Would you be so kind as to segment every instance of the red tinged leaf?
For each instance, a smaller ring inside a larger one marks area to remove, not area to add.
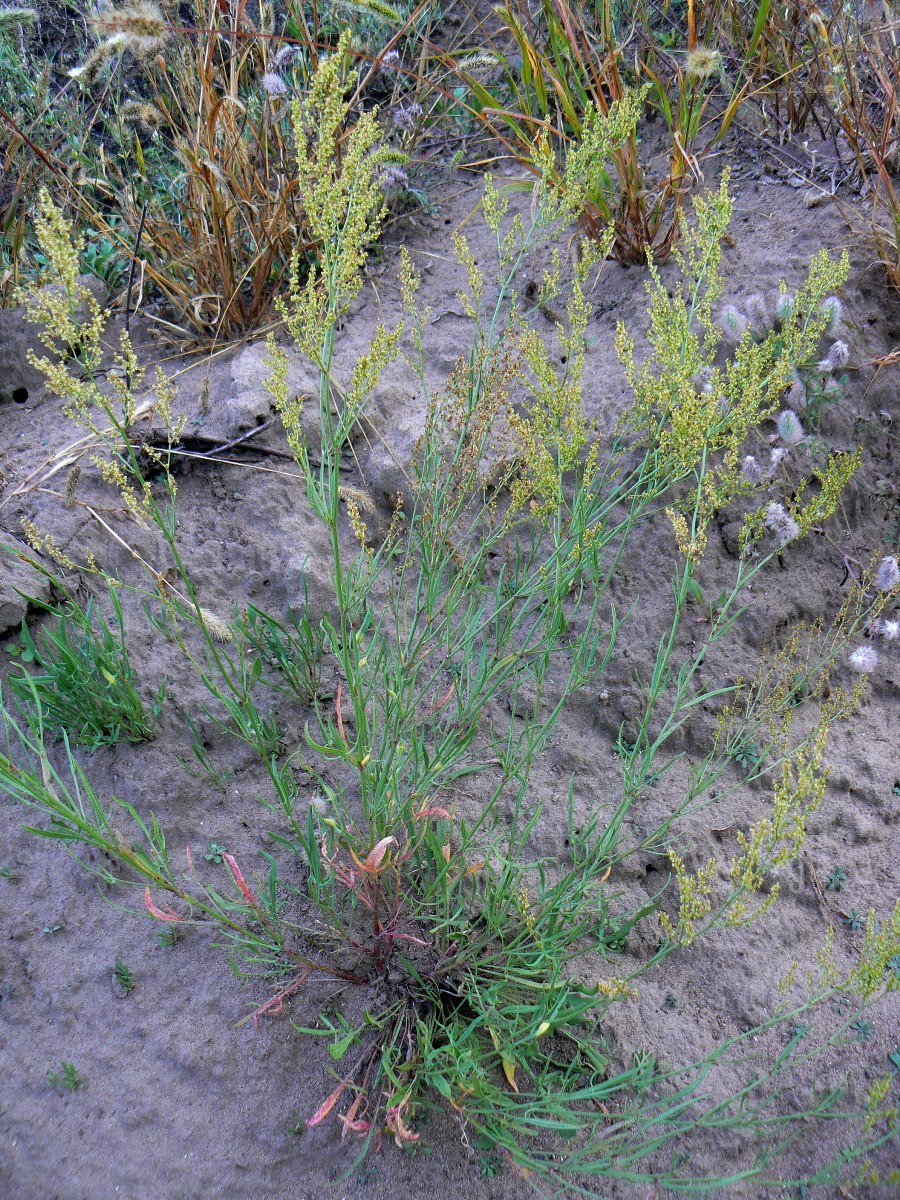
[[[364,869],[375,874],[379,869],[389,846],[398,844],[396,837],[389,836],[381,839],[369,853],[365,861]]]
[[[431,806],[421,809],[418,813],[414,814],[414,819],[417,821],[430,816],[436,816],[448,820],[453,820],[450,812],[445,808],[438,806]]]
[[[316,1111],[311,1118],[306,1121],[306,1125],[311,1128],[319,1124],[331,1111],[337,1102],[347,1085],[342,1082],[337,1089],[330,1095]]]
[[[150,887],[145,888],[145,904],[148,911],[155,919],[166,922],[172,923],[181,922],[183,919],[176,914],[170,909],[164,910],[158,907],[153,901],[151,896]]]
[[[253,907],[259,909],[259,902],[247,885],[243,877],[239,867],[234,857],[228,853],[223,853],[222,857],[228,865],[235,881],[244,896]]]

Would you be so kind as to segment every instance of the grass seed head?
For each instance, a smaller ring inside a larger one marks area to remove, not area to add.
[[[135,0],[119,8],[107,8],[96,14],[91,23],[97,37],[143,57],[151,55],[160,49],[167,35],[167,25],[161,9],[157,5],[146,0]]]
[[[721,67],[721,57],[719,51],[712,47],[700,45],[688,52],[686,62],[686,72],[689,77],[701,79],[706,79],[718,74]]]

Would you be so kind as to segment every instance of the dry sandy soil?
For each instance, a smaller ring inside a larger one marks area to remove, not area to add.
[[[162,949],[133,892],[106,889],[54,846],[22,833],[23,813],[0,800],[0,914],[0,1197],[9,1200],[302,1200],[314,1197],[511,1197],[530,1194],[529,1186],[508,1169],[484,1178],[467,1132],[450,1113],[432,1115],[414,1156],[387,1145],[368,1165],[329,1189],[353,1157],[335,1122],[304,1131],[301,1125],[331,1089],[324,1047],[290,1028],[315,1022],[325,1003],[341,1003],[326,986],[299,993],[281,1016],[235,1027],[266,993],[237,981],[203,929],[188,930],[173,949]],[[689,1061],[771,1014],[777,981],[795,958],[808,968],[831,923],[841,966],[859,950],[860,938],[840,917],[851,909],[888,912],[896,898],[900,654],[884,652],[855,718],[834,732],[827,797],[811,823],[807,854],[784,873],[781,901],[758,924],[695,945],[667,962],[609,1022],[624,1057],[643,1049],[672,1064]],[[849,247],[854,267],[844,293],[851,356],[847,393],[824,413],[819,438],[830,447],[864,446],[863,466],[828,529],[787,552],[760,584],[731,649],[735,672],[753,664],[795,622],[833,614],[847,585],[847,570],[898,547],[897,368],[875,373],[871,362],[900,342],[900,313],[865,245],[853,239],[833,204],[807,209],[802,196],[762,160],[736,180],[735,244],[723,252],[728,298],[775,294],[780,277],[795,287],[816,247]],[[228,845],[248,866],[265,843],[268,818],[256,800],[269,786],[251,753],[203,720],[201,691],[185,666],[134,610],[128,613],[134,656],[148,697],[166,675],[170,694],[155,741],[84,756],[94,787],[157,812],[173,847],[193,845],[198,862],[211,839]],[[288,460],[248,449],[228,454],[234,465],[187,460],[178,477],[182,544],[205,606],[224,614],[250,600],[278,615],[301,599],[304,580],[315,604],[327,600],[326,546]],[[615,803],[621,783],[614,746],[618,728],[634,716],[633,672],[654,654],[652,629],[668,605],[672,544],[662,526],[635,562],[646,625],[628,635],[606,681],[574,706],[534,770],[533,794],[545,807],[536,850],[554,855],[564,835],[566,781],[574,771],[579,808]],[[158,545],[119,514],[116,497],[85,464],[74,507],[64,507],[65,472],[34,487],[42,467],[77,436],[54,398],[33,386],[25,403],[2,402],[2,537],[15,536],[27,515],[79,561],[90,548],[110,570],[128,563],[83,505],[100,510],[152,560]],[[432,306],[428,364],[436,379],[449,372],[465,338],[449,236],[479,200],[470,177],[455,174],[435,190],[435,214],[395,224],[346,327],[345,363],[364,346],[378,319],[398,316],[397,251],[405,243],[425,273],[424,300]],[[226,442],[274,416],[261,381],[263,345],[249,344],[207,359],[180,358],[140,329],[142,356],[176,372],[189,433]],[[640,340],[645,328],[644,272],[608,264],[593,291],[586,387],[589,415],[608,433],[627,401],[627,386],[613,349],[615,323],[622,319]],[[413,385],[399,368],[384,379],[374,400],[370,437],[360,439],[347,481],[369,488],[386,515],[424,416]],[[896,1000],[873,1014],[874,1035],[822,1069],[819,1083],[851,1070],[856,1100],[887,1066],[900,1016]],[[684,832],[697,862],[728,850],[741,810],[702,812]],[[201,723],[215,767],[231,772],[221,792],[183,766],[190,753],[186,714]],[[714,596],[734,569],[732,534],[724,523],[702,566],[703,586]],[[665,876],[665,861],[643,856],[618,881],[629,899],[655,894]],[[800,1177],[840,1133],[827,1126],[801,1141],[784,1170]],[[702,1138],[684,1147],[698,1172],[724,1170],[731,1143]],[[45,1076],[63,1060],[75,1062],[86,1083],[71,1094],[48,1088]],[[635,821],[649,826],[672,805],[673,777]],[[839,865],[847,873],[847,890],[822,898],[815,885]],[[114,984],[115,960],[128,963],[137,985],[126,998]],[[657,1197],[654,1187],[597,1186],[597,1195]],[[476,219],[466,226],[477,256],[489,262],[488,239]],[[749,1183],[728,1188],[729,1197],[779,1196],[780,1190]],[[277,421],[250,445],[286,449]],[[853,1196],[888,1199],[884,1186],[856,1189]],[[688,754],[702,746],[701,727],[685,736]],[[304,714],[280,714],[299,737]],[[205,375],[210,379],[208,408],[200,399]],[[303,387],[304,367],[294,362],[295,383]],[[765,802],[758,788],[747,803]]]

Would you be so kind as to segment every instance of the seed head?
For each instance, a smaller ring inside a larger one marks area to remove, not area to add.
[[[771,325],[771,315],[765,297],[760,293],[755,293],[747,298],[745,306],[750,317],[758,326],[765,328]]]
[[[749,326],[749,319],[733,305],[726,305],[720,312],[720,324],[727,339],[735,343],[740,341]]]
[[[785,402],[789,408],[800,411],[806,409],[806,398],[807,394],[806,387],[802,379],[798,376],[794,380],[785,398]]]
[[[34,9],[22,7],[14,7],[0,9],[0,30],[14,26],[33,22],[37,20],[37,13]]]
[[[401,65],[401,60],[399,52],[395,49],[391,49],[382,57],[380,65],[381,69],[386,72],[392,72],[398,70]]]
[[[209,610],[200,607],[200,614],[203,621],[214,640],[220,643],[227,643],[233,641],[233,635],[228,623]]]
[[[783,547],[799,535],[799,526],[780,502],[771,502],[766,509],[765,523],[766,527],[775,538],[779,547]]]
[[[314,794],[309,800],[309,808],[319,815],[324,815],[327,811],[329,806],[329,802],[327,798],[319,794]]]
[[[686,60],[686,74],[690,77],[705,79],[717,74],[720,70],[721,60],[719,52],[716,48],[701,45],[696,47],[688,52]]]
[[[900,569],[896,556],[885,556],[879,565],[875,580],[875,585],[879,591],[889,592],[900,583]]]
[[[874,632],[888,641],[896,641],[900,635],[900,619],[882,619],[877,621],[873,627]]]
[[[784,323],[788,322],[794,317],[796,310],[796,300],[793,294],[789,293],[784,293],[779,295],[775,305],[775,312],[778,320]]]
[[[162,46],[167,34],[166,21],[158,5],[147,0],[133,0],[119,8],[105,8],[94,16],[91,23],[95,33],[100,39],[109,40],[141,57],[152,55]]]
[[[409,103],[395,106],[391,112],[392,123],[399,129],[405,132],[411,132],[414,128],[423,111],[421,104],[415,101],[410,101]]]
[[[787,446],[792,447],[800,443],[806,435],[798,416],[790,409],[785,409],[777,416],[777,425],[779,436]]]
[[[269,96],[277,97],[285,95],[287,91],[287,86],[281,75],[273,71],[265,73],[262,77],[262,84],[265,91]]]
[[[774,474],[788,454],[787,448],[783,447],[775,447],[770,451],[769,474]]]
[[[382,189],[386,194],[398,194],[408,187],[409,179],[405,170],[400,166],[393,164],[386,164],[379,174],[379,182]]]
[[[152,133],[161,125],[162,115],[159,109],[153,104],[131,100],[124,103],[120,111],[121,118],[124,125],[136,127],[147,133]]]
[[[742,462],[742,473],[745,479],[754,486],[760,483],[764,477],[764,473],[762,468],[755,456],[751,455],[747,455]]]
[[[274,59],[274,66],[275,70],[281,70],[292,58],[296,56],[299,50],[298,46],[290,44],[286,44],[279,49]]]
[[[713,368],[708,366],[702,368],[693,377],[693,383],[698,392],[702,394],[709,394],[712,389],[712,384]]]
[[[828,363],[828,373],[839,370],[846,365],[849,359],[849,348],[846,342],[842,340],[837,340],[832,345],[825,361]]]
[[[82,64],[69,70],[68,77],[79,80],[88,87],[97,81],[107,61],[121,49],[121,41],[116,38],[110,38],[96,46]]]
[[[864,645],[855,649],[849,656],[849,664],[855,672],[868,674],[876,667],[878,660],[878,653],[873,647]]]
[[[836,333],[841,321],[842,315],[842,304],[840,300],[837,296],[830,296],[823,300],[820,307],[822,312],[825,314],[828,320],[827,333],[832,336]]]

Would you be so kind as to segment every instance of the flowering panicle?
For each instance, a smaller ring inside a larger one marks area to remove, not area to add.
[[[677,920],[674,924],[667,914],[661,913],[660,920],[666,937],[670,942],[685,946],[691,945],[697,934],[696,925],[710,913],[712,904],[712,884],[717,862],[713,857],[693,875],[686,870],[683,860],[674,850],[669,849],[669,858],[676,877],[679,897],[679,910]]]

